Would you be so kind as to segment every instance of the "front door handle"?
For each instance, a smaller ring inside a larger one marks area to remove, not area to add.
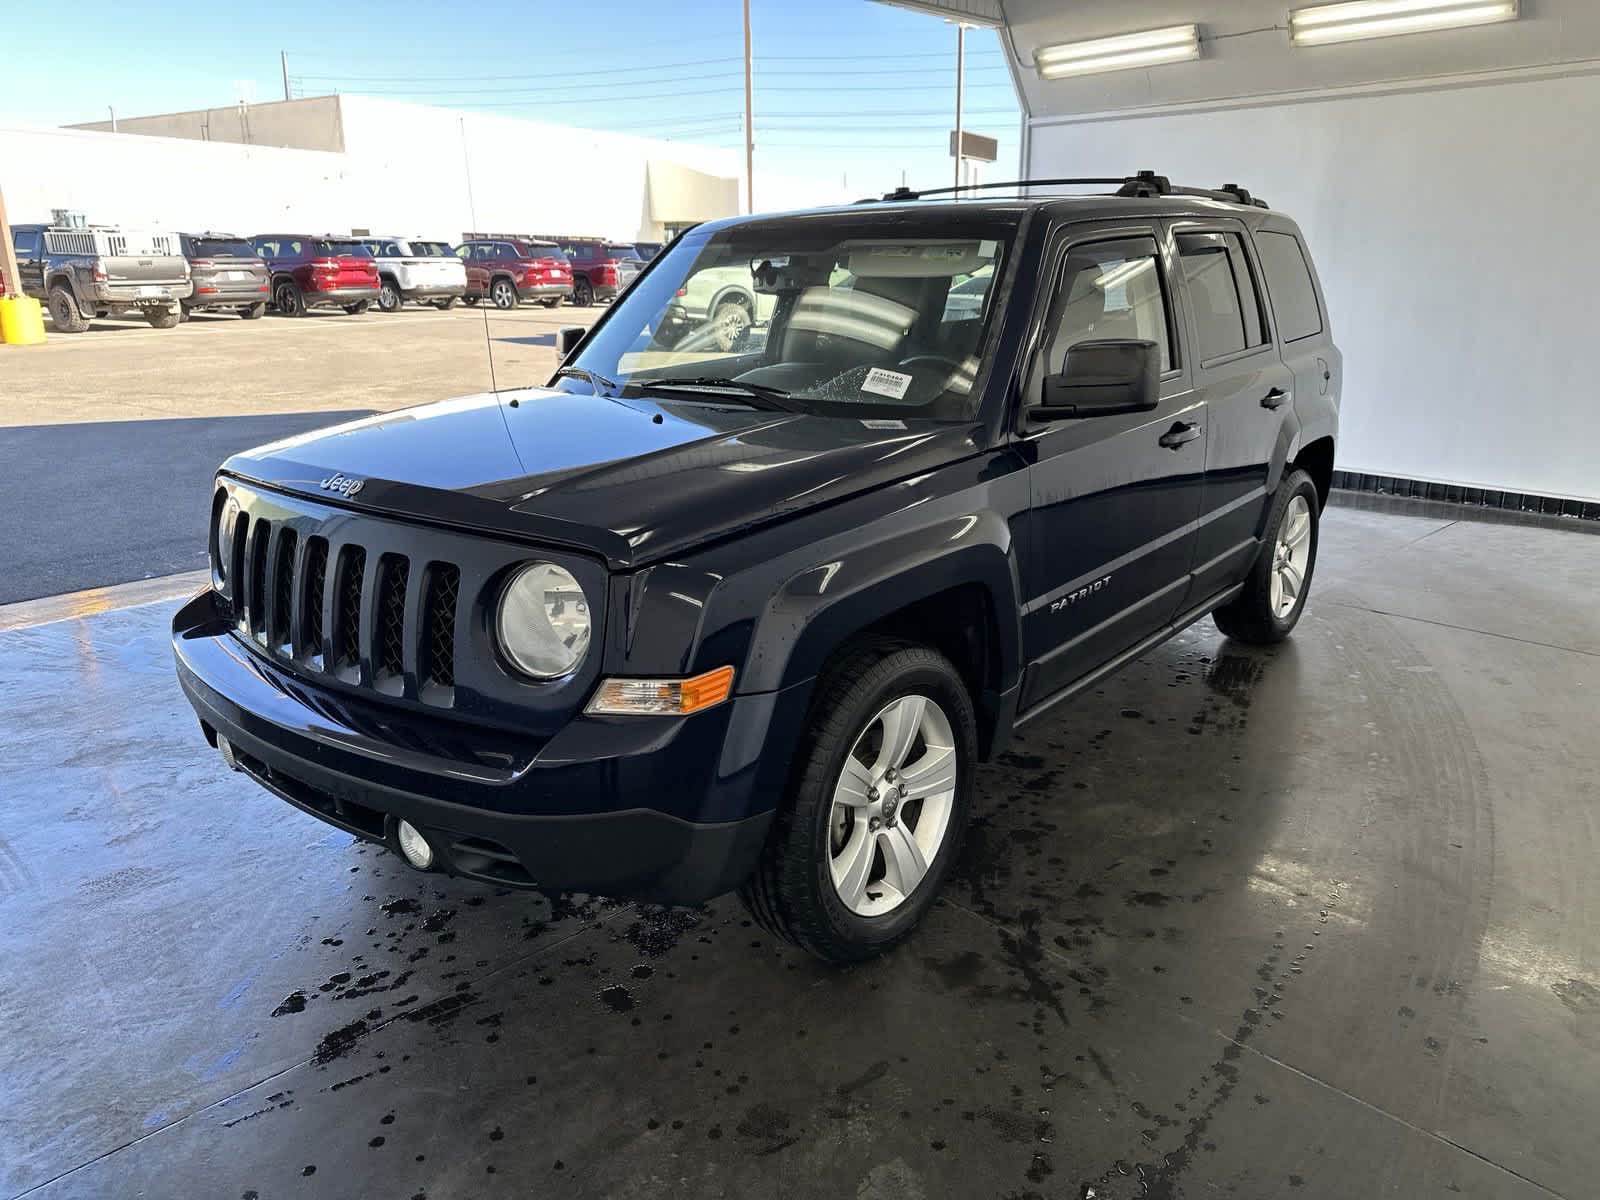
[[[1198,439],[1202,434],[1203,430],[1199,424],[1192,422],[1177,422],[1158,439],[1160,445],[1166,448],[1177,450],[1187,443]]]
[[[1279,387],[1272,387],[1260,401],[1262,407],[1269,410],[1276,410],[1285,404],[1289,398],[1289,394]]]

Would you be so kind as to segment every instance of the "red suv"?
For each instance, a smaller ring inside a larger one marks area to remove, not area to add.
[[[281,315],[302,317],[310,307],[338,307],[351,314],[364,313],[378,296],[380,284],[378,269],[370,249],[355,239],[276,234],[253,236],[252,245],[271,271],[272,305]]]
[[[498,309],[512,309],[522,300],[536,301],[552,308],[573,296],[573,272],[556,244],[514,237],[490,237],[465,241],[455,252],[465,263],[467,274],[466,302],[470,305],[486,298]]]
[[[581,306],[591,305],[596,300],[610,300],[620,294],[644,268],[645,263],[633,245],[586,239],[577,239],[562,243],[562,247],[571,263],[573,278],[573,304]]]

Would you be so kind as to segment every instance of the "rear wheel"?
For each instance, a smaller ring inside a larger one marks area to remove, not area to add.
[[[291,280],[282,280],[276,285],[273,295],[274,306],[281,315],[292,317],[302,317],[306,315],[306,308],[303,295],[299,287]]]
[[[472,295],[463,296],[463,303],[470,307],[476,307],[479,303],[480,297]]]
[[[358,315],[367,312],[371,305],[371,301],[364,300],[343,306],[343,310],[348,314],[353,315]]]
[[[179,318],[181,322],[186,322],[190,320],[193,310],[189,304],[180,302],[180,311]]]
[[[75,299],[65,286],[58,284],[50,289],[47,304],[54,328],[61,333],[80,333],[87,330],[89,323],[81,314]]]
[[[386,313],[392,313],[398,311],[402,306],[403,298],[397,284],[393,280],[385,279],[381,285],[377,303],[379,308]]]
[[[490,294],[490,299],[495,308],[502,310],[509,310],[515,308],[518,303],[518,295],[515,287],[508,279],[498,279],[491,285]]]
[[[458,297],[453,296],[433,301],[435,307],[441,310],[447,311],[453,309],[457,302]]]
[[[797,756],[789,789],[755,873],[739,893],[760,925],[831,962],[859,961],[880,954],[907,936],[932,904],[959,850],[970,808],[977,751],[976,719],[965,684],[950,661],[932,649],[889,642],[862,642],[821,679]]]
[[[594,303],[594,295],[592,285],[586,277],[579,276],[574,279],[572,303],[576,306],[587,307]]]
[[[548,298],[539,302],[546,308],[555,308],[559,306],[562,298],[558,297]]]
[[[242,319],[249,320],[261,319],[264,315],[268,306],[264,301],[240,308],[239,314]]]
[[[1318,544],[1319,497],[1311,477],[1302,470],[1292,470],[1282,481],[1272,507],[1262,547],[1239,596],[1213,613],[1214,624],[1228,637],[1251,643],[1271,643],[1285,639],[1297,623],[1308,597]]]
[[[174,304],[165,308],[147,308],[144,315],[151,326],[160,329],[166,329],[175,328],[180,322],[182,312],[180,304]]]

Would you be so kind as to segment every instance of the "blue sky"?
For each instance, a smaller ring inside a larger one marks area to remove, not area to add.
[[[108,105],[124,116],[234,103],[246,87],[258,101],[282,98],[279,49],[287,51],[295,96],[344,91],[732,147],[742,147],[742,36],[740,0],[592,0],[585,4],[490,0],[325,3],[285,0],[273,6],[124,2],[75,6],[70,43],[59,42],[59,13],[47,4],[9,4],[8,41],[36,48],[27,57],[7,56],[0,117],[55,124],[105,119]],[[894,185],[903,170],[913,185],[949,183],[948,132],[953,124],[956,29],[935,17],[859,0],[753,0],[758,168],[798,176],[836,175],[869,191]],[[988,177],[1011,178],[1017,160],[1018,114],[997,38],[985,29],[967,32],[967,127],[1000,138],[1000,158]]]

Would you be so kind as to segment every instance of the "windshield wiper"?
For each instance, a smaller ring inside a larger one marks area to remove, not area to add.
[[[589,382],[598,395],[615,395],[620,386],[614,381],[596,372],[577,366],[562,366],[555,373],[555,378],[576,378]]]
[[[803,411],[797,406],[786,401],[794,394],[778,387],[723,377],[675,378],[654,380],[632,380],[628,386],[647,390],[732,391],[746,398],[759,401],[755,406],[785,412]]]

